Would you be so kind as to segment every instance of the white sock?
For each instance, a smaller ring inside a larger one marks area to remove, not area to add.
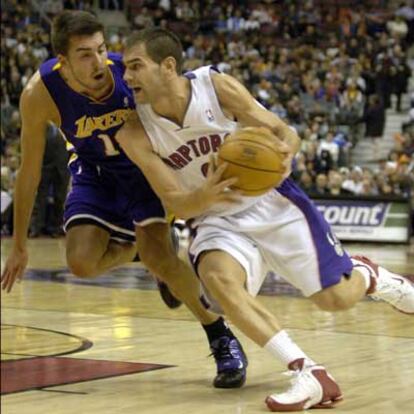
[[[367,268],[367,264],[360,262],[357,260],[353,259],[352,261],[354,265],[354,269],[363,277],[365,283],[366,291],[371,287],[372,280],[371,279],[371,271]]]
[[[301,358],[307,359],[307,361],[314,364],[314,363],[291,339],[286,331],[282,330],[275,335],[265,344],[264,348],[268,350],[271,354],[281,360],[284,364],[289,365],[289,363]]]

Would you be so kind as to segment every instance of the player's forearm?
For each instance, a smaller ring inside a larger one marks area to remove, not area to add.
[[[138,157],[137,152],[134,147],[134,153],[132,150],[127,154],[144,173],[158,197],[162,202],[167,211],[183,219],[189,219],[201,215],[208,208],[206,199],[202,188],[197,189],[193,191],[189,191],[183,188],[172,170],[164,164],[158,156],[153,157],[151,153],[146,156],[143,150]]]
[[[258,127],[265,127],[271,130],[277,138],[287,144],[291,153],[294,155],[300,150],[300,139],[295,130],[295,129],[287,124],[276,115],[258,106],[255,102],[253,108],[242,113],[237,113],[236,116],[240,123],[245,127],[255,126]]]
[[[40,179],[27,171],[20,169],[17,174],[15,185],[13,211],[14,216],[13,219],[14,226],[13,231],[13,242],[14,248],[22,250],[26,248],[28,230],[37,190]]]
[[[172,191],[164,194],[162,200],[167,210],[173,212],[176,216],[181,218],[185,220],[196,217],[201,215],[208,209],[208,205],[205,199],[203,199],[202,192],[199,190],[190,192],[180,191]]]

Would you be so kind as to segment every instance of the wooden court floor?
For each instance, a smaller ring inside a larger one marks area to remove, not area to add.
[[[217,390],[210,385],[216,370],[202,329],[186,309],[170,310],[163,305],[148,274],[136,264],[128,265],[89,283],[72,277],[64,266],[64,240],[30,239],[30,260],[26,280],[17,286],[10,295],[2,293],[1,337],[2,365],[2,389],[1,408],[3,414],[186,414],[254,414],[267,412],[264,401],[267,394],[286,389],[290,378],[281,374],[285,368],[235,329],[249,357],[248,380],[241,390]],[[368,300],[361,302],[351,311],[334,314],[323,312],[278,281],[269,279],[260,298],[277,315],[296,341],[316,360],[326,365],[341,385],[345,400],[332,413],[379,414],[414,413],[414,318],[396,312],[386,305]],[[352,253],[364,253],[392,270],[408,275],[414,275],[414,257],[411,246],[347,245]],[[10,246],[10,240],[2,240],[1,259],[2,268]]]

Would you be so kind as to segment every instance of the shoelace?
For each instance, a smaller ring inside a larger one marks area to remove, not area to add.
[[[286,392],[282,393],[287,396],[291,396],[299,394],[299,395],[303,393],[301,392],[306,392],[308,391],[308,387],[301,381],[301,378],[307,376],[308,374],[307,370],[306,369],[302,369],[300,370],[289,370],[282,373],[282,375],[291,377],[290,381],[291,387]]]
[[[212,347],[211,352],[208,357],[213,356],[216,360],[218,359],[233,358],[233,356],[230,350],[230,341],[228,341],[225,345],[225,341],[219,341],[217,345],[217,347]]]
[[[309,392],[309,388],[306,384],[306,380],[301,382],[302,377],[305,377],[309,375],[309,371],[305,368],[310,368],[310,366],[301,369],[289,370],[281,373],[286,376],[291,377],[290,381],[289,381],[292,386],[285,392],[283,394],[287,396],[294,396]],[[317,367],[314,364],[313,367]]]

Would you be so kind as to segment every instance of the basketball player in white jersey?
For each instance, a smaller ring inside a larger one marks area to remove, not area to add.
[[[232,77],[218,73],[213,67],[203,67],[181,77],[182,55],[181,44],[175,35],[162,29],[152,28],[133,34],[128,40],[124,57],[126,68],[125,79],[134,92],[139,117],[133,116],[118,133],[117,139],[130,158],[137,163],[166,207],[183,219],[192,219],[193,236],[189,251],[193,264],[204,286],[212,307],[220,307],[233,323],[258,345],[265,348],[297,374],[288,392],[267,396],[266,403],[271,411],[293,411],[316,407],[331,407],[343,398],[339,387],[323,366],[316,364],[292,341],[273,315],[255,298],[268,270],[273,270],[299,289],[322,309],[332,311],[348,309],[366,295],[386,301],[402,312],[414,314],[414,288],[407,280],[380,267],[363,257],[350,258],[307,196],[287,177],[279,187],[259,197],[245,197],[227,189],[235,180],[221,178],[225,165],[215,169],[209,159],[230,132],[243,127],[257,127],[256,134],[272,131],[276,143],[292,157],[299,149],[299,138],[282,120],[259,105],[245,88]]]

